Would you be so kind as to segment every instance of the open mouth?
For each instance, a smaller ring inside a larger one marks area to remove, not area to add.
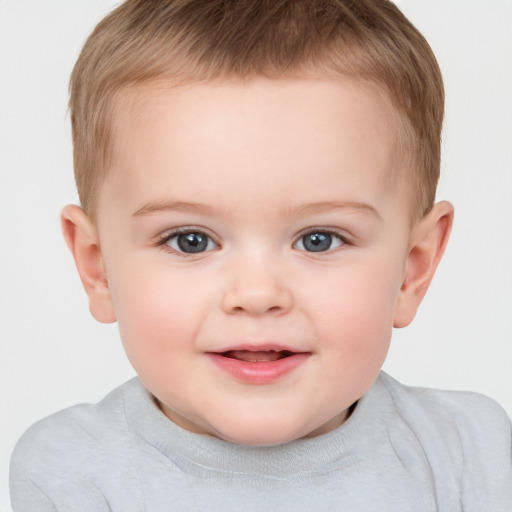
[[[230,350],[219,354],[222,356],[228,358],[246,362],[252,362],[256,363],[261,362],[271,362],[276,361],[295,355],[295,353],[287,350],[282,350],[278,351],[274,350],[262,351],[238,350]]]
[[[278,347],[273,348],[267,347],[257,347],[257,350],[249,349],[242,347],[235,347],[232,349],[216,352],[210,352],[206,354],[219,368],[238,381],[249,384],[269,384],[277,381],[286,375],[292,373],[304,364],[312,354],[309,352],[296,352]]]

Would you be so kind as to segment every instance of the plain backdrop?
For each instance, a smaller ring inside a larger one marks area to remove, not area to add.
[[[9,456],[17,439],[32,422],[57,410],[79,402],[96,401],[134,374],[123,352],[116,326],[96,323],[89,314],[86,297],[60,232],[59,211],[64,204],[77,201],[72,173],[72,159],[67,97],[68,76],[86,36],[116,2],[109,0],[0,0],[1,67],[0,72],[0,172],[0,322],[1,360],[0,510],[8,512],[7,477]],[[447,106],[444,134],[442,176],[437,198],[452,200],[457,212],[451,242],[417,318],[411,326],[395,333],[385,370],[406,384],[479,391],[491,396],[512,413],[512,35],[512,2],[508,0],[403,0],[397,3],[428,39],[438,57],[445,78]]]

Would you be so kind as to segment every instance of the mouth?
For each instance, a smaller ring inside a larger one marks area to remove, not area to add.
[[[221,356],[239,361],[250,362],[256,363],[277,361],[295,355],[296,353],[289,350],[273,350],[263,351],[241,350],[229,350],[224,352],[220,353]]]
[[[206,353],[210,358],[223,373],[240,382],[248,384],[272,384],[285,376],[298,370],[308,359],[311,354],[310,352],[297,352],[288,348],[259,346],[261,347],[234,347],[227,350]]]

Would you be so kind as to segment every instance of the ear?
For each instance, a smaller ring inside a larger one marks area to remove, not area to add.
[[[100,247],[97,230],[82,208],[74,205],[68,205],[61,211],[61,219],[63,234],[66,242],[73,255],[80,278],[89,299],[89,309],[96,320],[105,323],[115,322],[116,318],[105,270],[103,258]]]
[[[432,210],[414,226],[411,235],[409,252],[407,260],[406,272],[400,292],[394,318],[394,327],[404,327],[410,324],[416,313],[417,309],[429,286],[446,247],[453,222],[454,210],[452,205],[447,202],[440,202],[434,206]]]

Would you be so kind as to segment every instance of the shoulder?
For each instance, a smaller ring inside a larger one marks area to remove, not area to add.
[[[491,435],[489,441],[500,439],[508,444],[510,443],[511,429],[510,419],[504,409],[496,402],[490,398],[481,394],[472,392],[439,390],[430,388],[405,386],[381,371],[379,379],[383,386],[388,390],[399,412],[408,417],[414,414],[423,422],[431,428],[442,428],[455,429],[461,435],[467,434],[479,437],[484,437]]]
[[[512,432],[510,420],[502,407],[490,398],[477,393],[456,391],[445,391],[425,388],[405,386],[383,373],[379,377],[378,385],[386,389],[393,403],[397,422],[414,434],[439,486],[447,485],[460,489],[461,498],[467,510],[495,511],[508,510],[512,502]]]
[[[39,458],[47,463],[52,458],[64,465],[71,454],[74,461],[79,460],[81,453],[95,445],[104,444],[112,435],[114,429],[118,435],[124,428],[123,411],[123,391],[126,384],[112,392],[97,404],[81,404],[73,406],[53,414],[37,422],[28,429],[20,439],[13,454],[13,461],[21,460],[35,460]]]
[[[19,501],[23,502],[29,496],[38,506],[48,500],[55,504],[55,497],[78,495],[82,492],[81,486],[85,480],[90,490],[88,495],[92,501],[86,506],[97,506],[91,510],[102,510],[106,503],[100,488],[115,473],[121,472],[123,478],[134,483],[138,477],[130,459],[131,434],[124,412],[124,403],[127,395],[136,383],[131,381],[113,391],[97,404],[80,404],[58,412],[39,421],[27,430],[18,442],[12,455],[10,466],[10,482],[13,505]],[[116,461],[116,467],[112,468],[112,460]],[[15,510],[23,510],[22,505]]]

